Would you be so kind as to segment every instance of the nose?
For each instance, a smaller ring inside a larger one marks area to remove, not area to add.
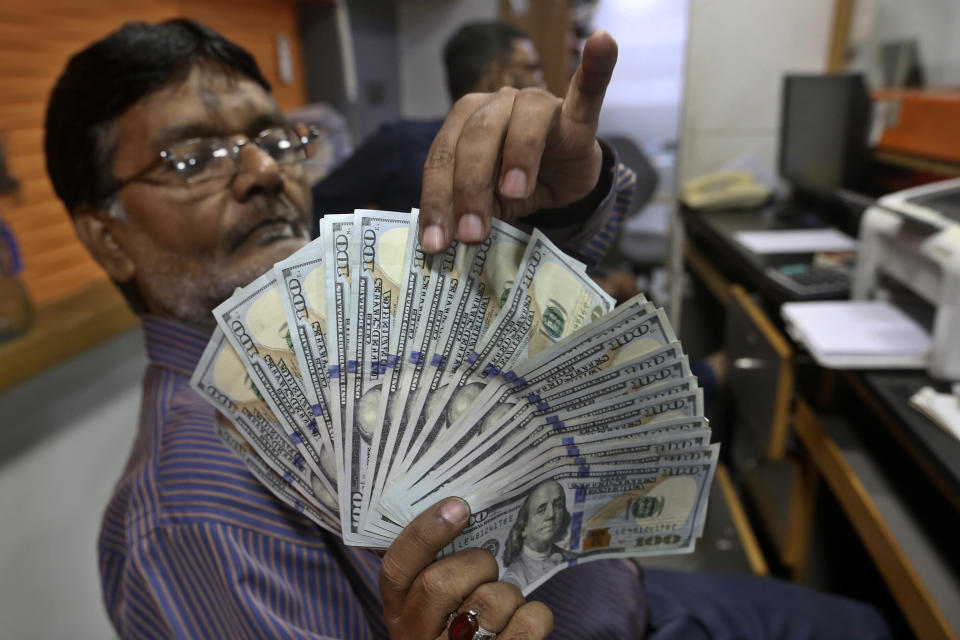
[[[554,519],[555,514],[555,510],[552,504],[548,504],[545,510],[544,515],[544,519],[550,521]]]
[[[237,158],[238,168],[232,187],[237,200],[244,201],[257,194],[265,192],[276,193],[283,190],[283,178],[278,162],[254,144],[247,144],[240,148]]]

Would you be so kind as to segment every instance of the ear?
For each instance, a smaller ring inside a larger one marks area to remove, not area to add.
[[[114,234],[114,228],[122,223],[111,218],[104,212],[97,211],[84,207],[74,212],[74,224],[78,237],[100,265],[106,270],[113,281],[124,283],[133,279],[135,272],[135,265],[125,248],[118,241]]]

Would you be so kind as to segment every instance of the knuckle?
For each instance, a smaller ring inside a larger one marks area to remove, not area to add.
[[[504,86],[497,90],[496,95],[501,98],[505,98],[514,99],[520,92],[520,90],[516,88],[508,86]]]
[[[473,92],[466,94],[459,99],[456,104],[461,104],[470,105],[485,102],[489,99],[489,95],[481,92]]]
[[[533,154],[539,152],[545,146],[545,139],[531,132],[521,132],[510,136],[509,142],[515,152],[525,155]]]
[[[435,224],[443,223],[451,203],[442,197],[437,195],[425,195],[421,197],[420,206],[420,221],[422,226],[428,223]]]
[[[474,111],[491,100],[490,94],[474,92],[463,96],[454,103],[450,113],[469,113]]]
[[[472,176],[459,178],[455,181],[454,190],[454,196],[459,197],[470,196],[488,191],[492,191],[493,185],[492,176]]]
[[[488,614],[504,607],[505,600],[502,593],[493,588],[491,584],[484,584],[479,587],[470,595],[469,600],[462,605],[462,608],[476,611]]]
[[[498,118],[494,117],[497,111],[492,104],[486,104],[476,109],[466,120],[460,134],[459,144],[465,139],[469,140],[480,139],[486,139],[492,132],[498,128]]]
[[[493,555],[488,551],[484,549],[475,547],[469,549],[471,562],[475,563],[478,572],[482,572],[486,575],[490,575],[499,576],[499,567]]]
[[[501,582],[506,593],[510,594],[513,599],[518,603],[523,604],[525,600],[523,596],[522,591],[518,586],[512,583],[508,582]]]
[[[426,601],[446,601],[454,590],[454,586],[450,572],[439,566],[433,565],[423,571],[420,575],[418,580],[420,589]]]
[[[528,87],[523,89],[519,90],[519,95],[524,99],[540,101],[547,103],[552,102],[559,103],[561,100],[548,91],[542,88],[536,87]]]
[[[455,153],[453,149],[444,144],[436,144],[429,151],[424,166],[424,172],[434,169],[448,167],[454,163],[455,157]]]
[[[399,586],[406,581],[407,574],[401,562],[393,554],[387,554],[382,560],[379,578],[381,589]]]
[[[421,221],[428,220],[432,222],[436,222],[438,217],[441,216],[448,203],[439,195],[423,194],[420,203],[420,209]]]

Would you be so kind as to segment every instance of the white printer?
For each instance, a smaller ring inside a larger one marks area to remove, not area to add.
[[[885,297],[884,282],[891,279],[930,305],[932,313],[928,326],[932,341],[926,360],[926,370],[934,378],[960,380],[960,179],[952,179],[892,193],[883,197],[865,211],[860,223],[859,252],[852,293],[853,300],[871,300]]]

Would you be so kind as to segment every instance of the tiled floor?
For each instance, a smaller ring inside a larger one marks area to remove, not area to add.
[[[115,637],[102,605],[95,551],[100,517],[132,444],[139,406],[140,384],[146,361],[140,330],[134,330],[0,394],[0,583],[0,636],[7,638],[47,638],[98,639]]]

